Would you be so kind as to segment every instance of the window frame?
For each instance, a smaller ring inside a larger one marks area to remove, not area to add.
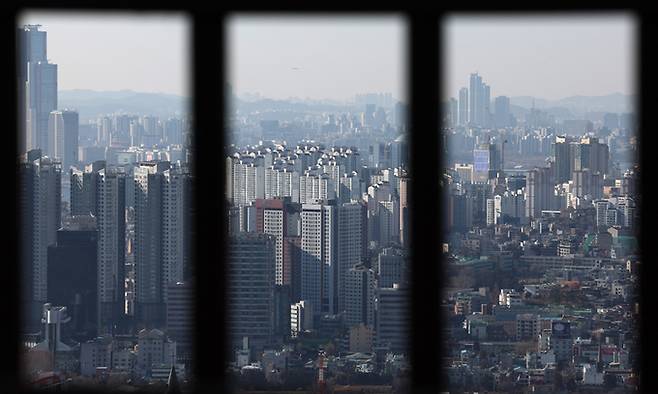
[[[413,334],[411,340],[411,390],[415,393],[434,393],[445,386],[440,371],[441,359],[440,291],[443,277],[437,240],[442,233],[439,220],[441,216],[440,155],[442,140],[439,136],[439,93],[441,89],[441,66],[439,59],[442,49],[440,25],[444,15],[459,12],[497,16],[500,11],[482,7],[476,11],[452,6],[387,8],[378,3],[372,7],[343,3],[315,8],[304,5],[296,7],[290,3],[276,6],[254,7],[229,5],[170,4],[148,0],[119,4],[106,0],[91,3],[80,0],[61,1],[57,4],[42,0],[21,1],[16,1],[5,7],[3,38],[7,48],[15,48],[17,16],[26,9],[46,11],[131,12],[169,12],[182,13],[189,17],[192,32],[189,45],[192,61],[191,73],[194,153],[192,166],[195,211],[204,210],[192,227],[195,235],[192,261],[196,272],[195,337],[196,383],[194,392],[232,391],[230,383],[221,377],[229,355],[225,333],[224,305],[226,301],[225,286],[218,286],[215,278],[224,277],[228,232],[222,222],[228,207],[224,199],[225,161],[217,158],[217,147],[226,147],[225,99],[224,95],[226,19],[231,14],[267,13],[275,17],[280,14],[341,16],[366,15],[370,16],[400,14],[407,22],[407,77],[411,173],[409,196],[410,208],[411,306]],[[656,85],[656,61],[649,55],[655,47],[657,11],[645,6],[634,10],[638,21],[637,47],[638,115],[640,150],[639,162],[643,172],[652,171],[656,161],[651,161],[648,150],[655,143],[656,133],[643,132],[650,124],[649,102],[656,99],[650,93]],[[15,354],[15,362],[1,370],[3,382],[13,392],[30,392],[20,385],[20,309],[17,303],[6,302],[4,327],[16,340],[3,340],[4,354]],[[658,383],[649,379],[651,350],[655,349],[657,341],[651,330],[650,318],[646,313],[640,315],[642,348],[641,360],[642,392],[658,392]],[[617,8],[610,2],[598,3],[596,8],[579,1],[559,9],[505,6],[504,15],[524,15],[540,13],[630,11]],[[14,262],[5,265],[5,274],[12,285],[0,287],[5,300],[18,300],[20,231],[8,231],[10,255]],[[16,64],[16,50],[10,50],[10,63],[4,77],[11,128],[18,131]],[[656,217],[656,204],[641,205],[641,228],[639,240],[642,252],[652,243],[649,218]],[[647,261],[641,265],[641,305],[649,305],[654,296],[650,281],[658,269]],[[16,169],[17,134],[9,132],[4,161]],[[17,170],[14,176],[14,207],[19,203],[20,181]],[[20,219],[15,208],[13,229],[20,230]],[[641,186],[642,194],[650,193],[650,186],[645,181]],[[436,222],[422,219],[435,216]],[[222,240],[219,248],[216,237]],[[427,145],[437,149],[424,149]],[[641,253],[645,261],[648,255]]]

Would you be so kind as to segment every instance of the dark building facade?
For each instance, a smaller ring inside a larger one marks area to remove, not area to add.
[[[73,320],[65,327],[76,340],[87,340],[96,336],[97,294],[97,249],[98,235],[94,223],[84,227],[79,226],[61,229],[57,233],[57,243],[48,247],[48,302],[54,305],[66,306],[69,314]]]

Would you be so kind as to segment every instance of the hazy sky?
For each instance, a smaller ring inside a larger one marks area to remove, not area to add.
[[[378,92],[390,92],[395,98],[404,99],[406,50],[405,39],[405,25],[400,17],[289,17],[233,16],[229,21],[228,30],[229,80],[236,94],[260,92],[263,96],[274,98],[296,97],[301,98],[347,100],[359,93]]]
[[[561,17],[534,17],[518,18],[453,16],[445,20],[444,57],[447,61],[446,75],[448,92],[444,92],[444,96],[458,97],[458,90],[462,87],[468,87],[470,73],[477,71],[491,87],[491,98],[499,95],[516,96],[526,95],[551,99],[556,99],[574,95],[603,95],[617,92],[627,94],[635,94],[634,77],[636,63],[635,52],[635,20],[629,15],[619,13],[619,16]]]
[[[121,90],[126,89],[144,92],[160,92],[188,96],[188,76],[190,52],[188,43],[190,27],[185,17],[178,14],[156,14],[152,13],[138,14],[83,13],[30,12],[22,15],[17,24],[42,24],[41,30],[47,31],[49,61],[58,64],[58,90],[81,89],[104,90]]]

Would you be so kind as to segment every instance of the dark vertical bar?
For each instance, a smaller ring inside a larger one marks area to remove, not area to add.
[[[655,291],[653,287],[658,269],[653,260],[653,244],[656,240],[654,228],[654,222],[658,214],[655,203],[649,198],[654,192],[653,182],[649,181],[655,173],[655,152],[656,136],[652,119],[656,117],[651,111],[656,101],[654,90],[657,82],[655,72],[657,65],[655,54],[657,29],[655,22],[658,16],[655,10],[648,12],[643,12],[639,19],[637,51],[637,80],[636,85],[638,89],[639,107],[638,122],[640,130],[637,134],[640,151],[640,184],[639,205],[640,225],[639,243],[641,259],[640,270],[640,296],[639,300],[640,338],[639,354],[640,362],[640,388],[642,393],[653,393],[658,392],[658,382],[651,375],[654,369],[653,364],[653,356],[658,342],[655,333],[655,325],[653,324]]]
[[[410,99],[411,175],[410,179],[411,217],[412,304],[411,306],[413,327],[411,339],[412,373],[412,393],[437,393],[440,381],[439,375],[440,353],[439,298],[440,281],[439,268],[439,235],[439,149],[438,74],[439,70],[438,55],[439,47],[438,20],[433,12],[423,12],[417,11],[411,14],[410,21],[409,47],[410,53]]]
[[[226,345],[224,266],[223,260],[226,231],[223,214],[225,207],[223,192],[225,172],[221,153],[224,140],[222,115],[224,108],[222,75],[224,69],[223,58],[223,32],[219,15],[199,7],[194,14],[193,40],[194,54],[194,77],[193,161],[195,214],[196,218],[195,235],[196,292],[197,296],[196,309],[195,366],[198,383],[196,392],[220,392],[224,381]]]
[[[18,392],[18,386],[20,347],[21,338],[19,329],[21,320],[20,307],[20,288],[21,280],[19,266],[20,259],[19,250],[21,229],[20,224],[19,194],[18,147],[18,137],[19,123],[17,102],[18,98],[18,56],[16,22],[16,9],[12,7],[2,14],[2,36],[5,48],[9,48],[9,60],[6,64],[3,76],[3,83],[9,120],[10,129],[4,133],[3,168],[11,169],[13,177],[14,193],[6,192],[6,203],[8,207],[14,206],[13,213],[8,220],[6,228],[11,230],[5,233],[6,246],[8,244],[9,259],[4,266],[3,272],[4,286],[0,286],[2,299],[6,300],[5,305],[7,316],[4,320],[3,330],[8,336],[2,344],[2,353],[16,361],[4,367],[0,373],[4,389],[10,392]]]

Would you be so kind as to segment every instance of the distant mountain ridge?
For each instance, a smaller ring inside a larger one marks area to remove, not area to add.
[[[563,115],[567,115],[567,111],[571,112],[574,117],[583,117],[586,113],[601,112],[621,113],[630,112],[634,112],[635,108],[636,95],[627,95],[619,93],[613,93],[608,95],[596,96],[571,96],[556,100],[551,100],[529,96],[522,96],[510,97],[510,105],[518,107],[528,110],[534,107],[543,110],[559,111]]]
[[[64,90],[58,91],[58,107],[62,109],[66,108],[78,110],[81,122],[94,119],[105,114],[110,114],[116,112],[123,112],[131,114],[152,115],[166,117],[183,114],[189,111],[187,107],[192,102],[188,98],[172,94],[139,92],[129,90],[107,91],[77,90]]]
[[[147,115],[155,115],[160,117],[179,116],[192,110],[192,99],[172,94],[160,93],[137,92],[130,90],[108,91],[80,90],[63,90],[58,92],[59,109],[69,108],[79,110],[81,123],[95,119],[102,115],[118,112]],[[598,96],[571,96],[556,100],[551,100],[529,96],[520,96],[510,97],[511,112],[517,117],[528,112],[533,107],[546,111],[561,119],[569,119],[584,118],[587,113],[606,112],[619,113],[634,112],[636,95],[626,95],[619,93],[613,93],[608,95]],[[266,108],[282,110],[348,110],[352,105],[334,103],[318,101],[312,102],[264,99],[250,102],[237,99],[237,105],[246,110],[262,110]]]

